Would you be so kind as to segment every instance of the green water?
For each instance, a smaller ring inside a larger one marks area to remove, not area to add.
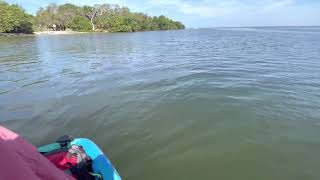
[[[320,28],[319,27],[271,28],[209,29],[155,32],[106,34],[102,33],[90,34],[0,38],[0,123],[16,131],[36,145],[40,145],[53,141],[60,135],[70,134],[76,137],[87,137],[93,139],[108,155],[123,178],[133,180],[193,179],[246,180],[250,179],[269,180],[316,180],[320,178]]]

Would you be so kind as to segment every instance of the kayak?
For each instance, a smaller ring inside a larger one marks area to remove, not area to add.
[[[103,152],[94,142],[89,139],[85,138],[78,138],[72,139],[68,136],[63,136],[54,143],[42,146],[38,148],[38,151],[48,159],[59,169],[64,171],[72,176],[77,179],[93,179],[116,180],[121,180],[120,176],[107,156]],[[89,178],[83,178],[87,176]]]

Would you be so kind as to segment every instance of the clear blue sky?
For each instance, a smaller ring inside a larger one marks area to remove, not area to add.
[[[79,5],[91,5],[105,3],[118,4],[122,6],[127,6],[133,11],[148,13],[150,15],[160,15],[162,14],[174,19],[181,21],[187,25],[187,27],[192,27],[196,28],[201,27],[241,26],[297,26],[320,25],[320,0],[6,0],[10,3],[18,4],[24,8],[30,13],[35,13],[39,7],[43,7],[51,3],[63,4],[64,3],[71,3]]]

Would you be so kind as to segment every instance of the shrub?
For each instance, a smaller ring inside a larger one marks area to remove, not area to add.
[[[70,27],[72,30],[79,31],[88,31],[92,30],[92,26],[90,22],[90,21],[85,18],[81,16],[75,16],[72,20]]]

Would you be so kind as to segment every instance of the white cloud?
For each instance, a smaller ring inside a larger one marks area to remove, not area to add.
[[[272,10],[278,8],[289,6],[293,4],[294,4],[294,0],[279,0],[281,1],[277,0],[279,1],[272,0],[272,1],[265,5],[261,10],[265,11]]]
[[[148,0],[148,4],[153,7],[172,8],[172,7],[181,13],[189,15],[194,15],[202,17],[219,17],[237,13],[242,12],[268,11],[277,8],[287,6],[293,4],[293,0],[273,0],[247,1],[246,2],[239,0],[223,0],[225,1],[211,0],[190,1],[176,0]]]

